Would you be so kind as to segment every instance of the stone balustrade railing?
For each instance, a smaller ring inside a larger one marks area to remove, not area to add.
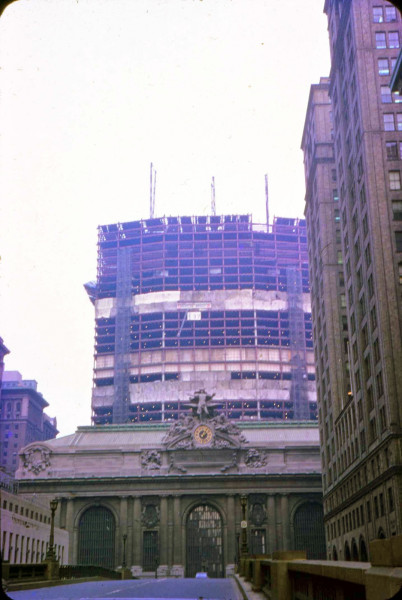
[[[371,563],[341,561],[307,560],[305,552],[275,552],[271,555],[244,556],[239,561],[239,575],[251,583],[254,591],[262,592],[268,600],[314,600],[318,598],[336,598],[336,600],[346,600],[350,598],[357,600],[387,600],[402,597],[402,536],[396,536],[386,540],[375,540],[370,543]]]

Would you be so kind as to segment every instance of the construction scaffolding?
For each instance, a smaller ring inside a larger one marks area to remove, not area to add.
[[[130,332],[131,310],[131,249],[126,247],[119,247],[117,251],[116,296],[115,333],[114,380],[113,423],[125,423],[128,419],[130,399],[129,387],[130,367]]]
[[[289,334],[291,354],[290,362],[291,366],[292,380],[290,392],[290,399],[293,405],[293,418],[296,420],[308,420],[310,417],[310,412],[307,391],[307,368],[305,338],[305,326],[303,306],[302,283],[301,275],[300,271],[292,267],[286,269],[287,279],[288,308],[289,328]]]
[[[314,398],[314,362],[311,317],[308,304],[309,284],[305,220],[275,217],[269,224],[254,224],[250,214],[165,217],[99,226],[98,232],[98,269],[96,286],[88,287],[89,296],[97,308],[93,401],[93,421],[98,424],[173,420],[183,413],[189,381],[199,382],[199,378],[225,400],[220,410],[231,419],[303,419],[315,419],[317,410]],[[196,311],[198,319],[188,319],[188,311]],[[233,397],[233,389],[238,390],[239,398]],[[136,310],[130,310],[135,297]]]

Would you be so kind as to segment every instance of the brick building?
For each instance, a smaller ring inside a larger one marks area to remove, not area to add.
[[[402,33],[401,17],[395,6],[383,1],[350,0],[346,1],[329,0],[324,3],[328,18],[332,66],[330,76],[311,88],[302,143],[304,153],[306,182],[306,213],[308,229],[313,330],[323,474],[324,504],[328,557],[344,560],[365,560],[368,556],[368,540],[393,536],[402,532],[401,496],[402,350],[402,194],[401,171],[402,147],[402,105],[399,95],[390,91],[390,77],[397,60]]]
[[[0,402],[0,418],[1,464],[2,470],[11,475],[17,470],[18,460],[18,454],[21,448],[33,441],[40,441],[55,438],[58,432],[56,418],[49,417],[43,410],[50,405],[37,390],[37,382],[33,380],[23,380],[21,374],[15,371],[4,371]]]

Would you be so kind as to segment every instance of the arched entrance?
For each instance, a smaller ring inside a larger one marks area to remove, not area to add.
[[[210,505],[202,504],[193,509],[188,516],[186,527],[186,577],[194,577],[197,572],[206,571],[209,577],[218,578],[223,576],[223,559],[222,518],[218,511]]]
[[[352,539],[351,548],[352,561],[359,561],[359,557],[357,545],[355,539]]]
[[[361,535],[360,540],[360,561],[364,562],[368,562],[368,556],[365,542],[363,537]]]
[[[115,520],[113,515],[110,510],[102,506],[88,508],[80,517],[78,529],[78,564],[94,565],[115,568]]]
[[[294,518],[294,528],[295,550],[303,550],[307,552],[307,559],[326,559],[326,553],[325,536],[322,505],[314,502],[303,504],[297,509]]]

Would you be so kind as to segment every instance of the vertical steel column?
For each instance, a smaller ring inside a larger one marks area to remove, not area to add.
[[[115,337],[114,381],[113,423],[124,423],[128,420],[130,400],[129,389],[130,351],[130,327],[131,305],[131,248],[126,247],[122,248],[117,248],[116,296]]]

